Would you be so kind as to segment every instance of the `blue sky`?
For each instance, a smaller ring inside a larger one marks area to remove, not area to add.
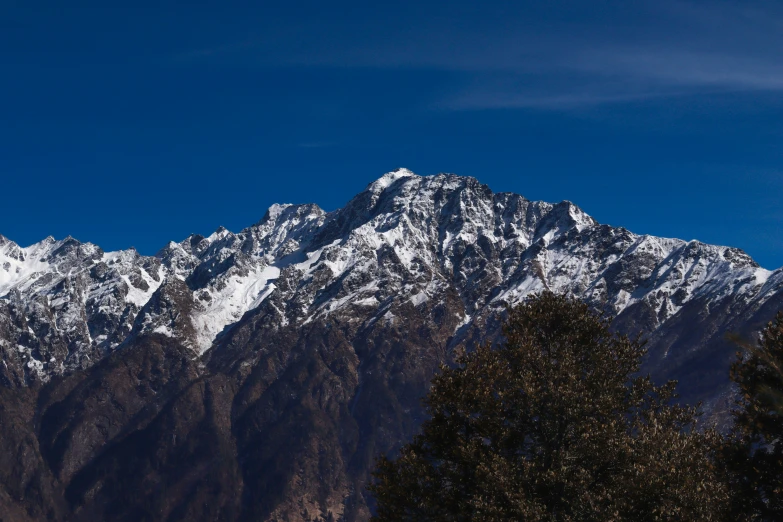
[[[776,2],[615,1],[415,2],[130,2],[45,2],[0,1],[0,233],[24,245],[51,235],[95,242],[107,250],[133,246],[146,255],[191,233],[209,233],[221,225],[236,231],[257,221],[272,202],[314,202],[332,211],[384,172],[403,166],[423,175],[446,171],[476,177],[497,191],[514,191],[532,199],[573,201],[600,221],[645,233],[742,247],[767,268],[783,266],[783,145],[783,4]]]

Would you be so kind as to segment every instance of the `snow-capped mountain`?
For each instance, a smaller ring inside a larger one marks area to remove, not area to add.
[[[645,331],[659,330],[689,302],[701,298],[709,304],[737,296],[750,307],[758,307],[783,288],[783,270],[766,271],[739,249],[634,234],[626,230],[601,225],[568,201],[555,204],[532,202],[516,194],[494,194],[475,179],[450,175],[422,177],[402,169],[382,176],[340,210],[328,214],[315,205],[273,205],[260,222],[236,234],[221,228],[208,237],[196,235],[166,246],[153,258],[130,251],[107,252],[69,237],[58,242],[51,237],[24,249],[0,235],[0,294],[7,316],[23,326],[3,332],[4,346],[13,346],[24,369],[12,381],[21,384],[92,364],[131,336],[153,332],[181,338],[199,356],[209,349],[221,333],[273,295],[281,325],[305,323],[319,317],[346,312],[365,322],[394,317],[390,304],[442,302],[451,291],[459,298],[451,319],[464,328],[541,289],[570,292],[615,315],[645,307]],[[282,276],[289,283],[283,291],[276,283]]]
[[[0,235],[0,384],[10,389],[60,389],[61,383],[104,374],[143,345],[179,346],[190,376],[182,382],[222,382],[232,450],[241,455],[242,486],[261,495],[278,479],[283,485],[266,502],[242,504],[242,516],[271,519],[306,512],[308,517],[329,512],[362,521],[368,512],[362,490],[374,453],[391,449],[414,432],[422,414],[418,403],[439,363],[450,361],[454,348],[496,336],[504,309],[543,289],[574,294],[614,316],[617,330],[647,337],[650,355],[645,367],[657,378],[678,378],[684,400],[705,402],[706,410],[719,419],[730,397],[728,370],[735,348],[722,337],[729,330],[750,336],[783,305],[783,269],[766,271],[739,249],[636,234],[598,223],[569,201],[551,204],[508,193],[494,193],[475,179],[445,174],[423,177],[402,169],[383,175],[339,210],[327,213],[315,205],[273,205],[258,223],[234,234],[222,227],[208,237],[197,235],[167,245],[153,258],[132,251],[105,252],[93,244],[48,238],[25,249]],[[114,420],[95,434],[85,424],[68,437],[41,443],[57,456],[42,451],[58,482],[103,487],[82,474],[98,449],[120,443],[129,421]],[[124,410],[142,412],[161,397],[155,388],[154,398],[137,398]],[[283,475],[249,475],[248,466],[272,466]],[[290,462],[283,462],[260,447],[276,447]],[[89,505],[92,497],[78,496],[73,505]],[[90,451],[74,440],[90,439]],[[52,419],[58,433],[69,431]]]

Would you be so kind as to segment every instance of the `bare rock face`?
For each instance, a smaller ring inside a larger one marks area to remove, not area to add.
[[[423,419],[420,401],[439,365],[452,363],[455,349],[497,338],[505,308],[543,289],[574,294],[614,317],[616,330],[646,336],[650,353],[644,368],[658,380],[677,378],[686,402],[703,401],[710,419],[723,421],[732,395],[727,371],[736,349],[723,339],[727,330],[751,336],[783,306],[783,270],[766,271],[738,249],[635,234],[597,223],[572,203],[531,202],[516,194],[495,194],[475,179],[450,175],[421,177],[403,169],[382,176],[338,211],[327,213],[314,205],[273,205],[260,222],[236,234],[222,228],[207,237],[196,235],[166,246],[153,258],[132,251],[108,252],[72,239],[43,241],[24,249],[0,235],[0,518],[11,520],[367,520],[373,505],[364,488],[376,456],[393,451],[414,434]]]

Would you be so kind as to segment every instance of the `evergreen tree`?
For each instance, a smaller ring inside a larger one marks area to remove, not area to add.
[[[728,446],[727,457],[732,475],[733,504],[737,518],[748,514],[752,520],[777,521],[783,520],[783,312],[779,312],[775,320],[766,326],[756,346],[740,343],[746,349],[738,354],[738,360],[732,367],[732,379],[737,383],[740,393],[739,408],[734,411],[735,429],[735,443]]]
[[[434,379],[425,404],[430,417],[412,442],[402,448],[396,460],[380,458],[372,489],[378,502],[376,521],[585,521],[720,520],[728,498],[727,490],[717,479],[711,459],[720,437],[713,430],[695,431],[696,409],[673,406],[674,382],[656,388],[647,377],[636,377],[644,351],[642,343],[611,333],[608,320],[597,315],[580,301],[546,292],[511,310],[504,328],[505,343],[497,347],[483,346],[459,358],[457,368],[444,368]]]

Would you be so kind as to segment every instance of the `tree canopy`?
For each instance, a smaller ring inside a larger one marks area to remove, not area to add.
[[[424,402],[429,415],[420,432],[394,459],[380,458],[371,491],[377,496],[377,521],[484,521],[495,520],[586,521],[721,520],[728,500],[727,488],[718,478],[712,460],[721,437],[713,430],[695,431],[696,408],[673,406],[675,382],[656,387],[648,377],[638,376],[644,343],[611,332],[608,320],[575,299],[545,292],[510,310],[503,331],[505,341],[495,346],[485,345],[460,356],[455,368],[443,367]]]
[[[742,343],[746,350],[739,353],[737,362],[732,366],[732,378],[738,385],[740,396],[734,415],[735,436],[728,448],[726,459],[730,468],[734,508],[738,517],[750,513],[754,520],[773,521],[783,520],[783,313],[778,312],[776,319],[766,326],[757,344]]]

